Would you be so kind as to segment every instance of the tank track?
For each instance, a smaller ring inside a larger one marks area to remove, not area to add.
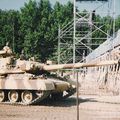
[[[0,104],[14,105],[24,105],[22,106],[34,105],[39,104],[41,101],[49,96],[50,92],[46,91],[48,92],[44,92],[43,96],[39,96],[35,99],[29,103],[18,102],[14,103],[8,101],[2,102]]]
[[[42,100],[46,99],[50,94],[50,91],[45,91],[43,95],[44,96],[39,96],[29,103],[24,103],[20,101],[20,102],[13,103],[9,101],[1,102],[0,104],[13,105],[20,105],[24,106],[35,105],[39,104]],[[60,99],[65,99],[71,96],[76,92],[76,88],[74,88],[69,90],[68,89],[67,94],[63,95],[64,96]]]

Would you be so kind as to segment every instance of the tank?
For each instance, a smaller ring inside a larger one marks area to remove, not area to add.
[[[60,69],[64,69],[68,68],[70,69],[84,67],[92,67],[104,65],[116,64],[119,62],[117,61],[107,61],[103,63],[85,63],[65,64],[54,65],[50,64],[45,64],[37,62],[32,58],[28,60],[24,60],[24,55],[22,54],[19,59],[17,59],[10,48],[6,45],[0,52],[0,103],[20,104],[25,105],[37,104],[46,99],[55,99],[53,100],[63,99],[68,97],[72,95],[76,92],[76,83],[75,81],[59,77],[51,73],[55,72]]]

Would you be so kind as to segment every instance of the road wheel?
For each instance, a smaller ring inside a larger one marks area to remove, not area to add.
[[[6,91],[0,90],[0,102],[4,102],[6,97],[5,92]]]
[[[30,91],[23,91],[21,95],[22,102],[26,104],[28,104],[32,102],[33,98],[33,93]]]
[[[8,96],[9,101],[13,103],[15,103],[19,101],[19,93],[16,91],[9,91]]]

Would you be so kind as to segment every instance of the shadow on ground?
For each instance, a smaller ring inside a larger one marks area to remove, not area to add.
[[[76,98],[75,97],[71,97],[63,100],[60,100],[56,101],[47,99],[47,100],[42,101],[41,103],[37,104],[38,107],[38,105],[41,106],[41,105],[44,106],[42,105],[47,106],[61,107],[65,107],[76,106]],[[79,98],[79,104],[86,102],[99,102],[93,99],[95,98],[84,98],[86,99]],[[35,104],[35,106],[36,106],[36,105]]]

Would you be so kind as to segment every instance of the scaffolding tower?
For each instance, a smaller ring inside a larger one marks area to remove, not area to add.
[[[74,7],[73,11],[74,17],[73,15],[73,20],[68,23],[67,25],[62,28],[61,29],[59,25],[58,36],[58,64],[63,63],[67,63],[72,62],[70,63],[80,62],[84,61],[85,56],[86,56],[90,53],[96,48],[103,42],[107,39],[107,38],[114,37],[115,33],[115,0],[107,0],[107,2],[95,1],[94,0],[94,4],[97,3],[98,5],[96,8],[90,11],[86,10],[82,11],[78,11],[76,5],[76,0],[74,0]],[[97,10],[102,9],[107,6],[107,12],[100,12],[108,16],[112,16],[107,19],[107,22],[109,22],[110,26],[106,26],[105,21],[100,21],[102,22],[97,21],[95,17],[97,14]],[[96,37],[95,34],[98,34],[102,36],[100,38]],[[104,30],[105,26],[107,28],[105,32]],[[112,35],[111,32],[111,28],[112,30]],[[90,1],[92,0],[87,0]],[[101,40],[102,42],[100,42]],[[83,1],[85,0],[82,0]],[[98,42],[95,42],[96,41]]]

